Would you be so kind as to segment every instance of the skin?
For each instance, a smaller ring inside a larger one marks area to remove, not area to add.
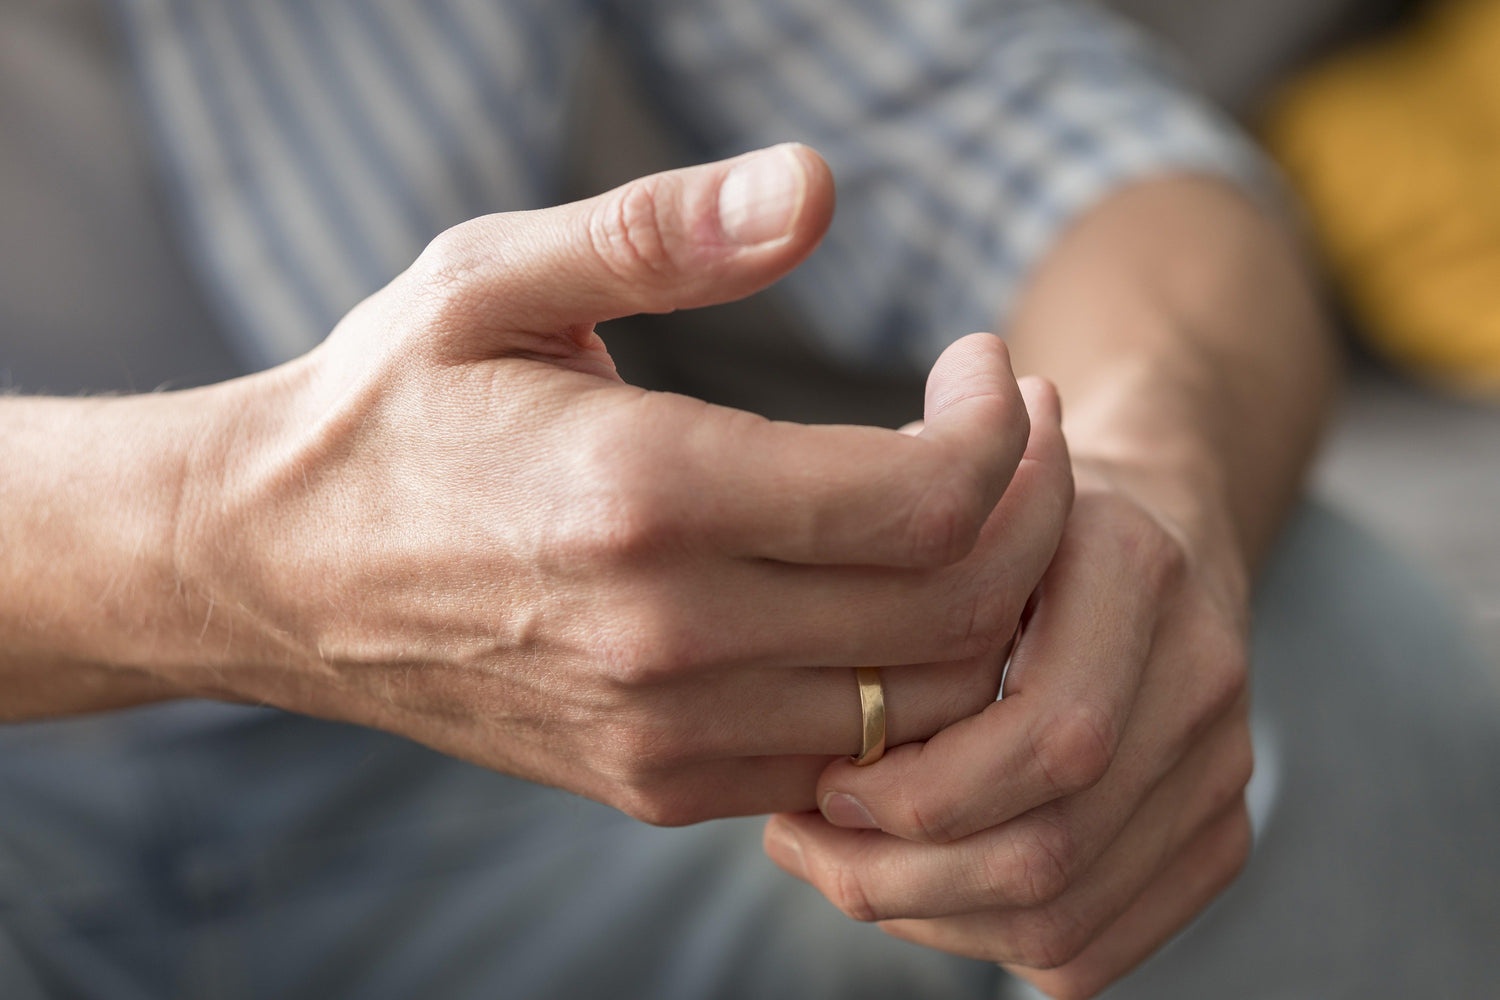
[[[784,869],[811,882],[846,912],[911,942],[1000,963],[1053,997],[1091,997],[1162,945],[1235,877],[1248,857],[1251,836],[1243,794],[1253,766],[1248,720],[1247,647],[1250,581],[1295,496],[1331,391],[1336,367],[1330,337],[1297,245],[1277,220],[1227,186],[1201,177],[1171,177],[1131,186],[1089,213],[1068,233],[1034,277],[1009,337],[1019,370],[1045,373],[1060,388],[1078,491],[1059,549],[1036,594],[1002,701],[924,741],[905,744],[866,769],[835,761],[819,778],[819,813],[774,817],[765,830],[767,851]]]
[[[266,704],[385,729],[483,765],[589,796],[656,824],[816,807],[815,782],[830,758],[859,749],[859,709],[851,665],[887,665],[893,739],[923,740],[994,699],[1002,649],[1056,547],[1073,493],[1065,446],[1046,385],[1015,380],[1003,342],[984,333],[959,340],[934,367],[920,436],[873,428],[795,426],[623,384],[592,326],[597,320],[737,299],[774,281],[812,251],[832,217],[833,181],[816,153],[790,145],[733,161],[659,175],[577,205],[477,219],[440,236],[408,271],[352,311],[310,355],[259,375],[199,390],[115,399],[0,400],[0,714],[16,720],[192,695]]]
[[[195,694],[262,703],[387,729],[497,769],[568,788],[659,824],[768,811],[767,852],[850,914],[932,947],[1003,963],[1056,997],[1089,996],[1158,947],[1235,875],[1249,850],[1243,791],[1250,772],[1245,654],[1249,581],[1295,493],[1332,380],[1331,352],[1300,256],[1279,224],[1225,185],[1189,176],[1135,184],[1088,213],[1046,258],[1008,335],[1020,381],[1000,340],[977,334],[950,347],[929,378],[925,425],[910,432],[792,426],[620,384],[591,324],[614,316],[731,301],[768,284],[810,253],[832,214],[832,182],[813,153],[795,146],[774,151],[796,168],[779,222],[759,184],[760,213],[721,210],[730,164],[656,176],[578,206],[477,220],[442,236],[407,273],[353,311],[318,350],[278,370],[208,389],[118,400],[0,400],[0,552],[0,689],[6,718],[32,718]],[[884,664],[892,751],[869,769],[835,758],[859,747],[857,698],[848,665]],[[1030,599],[1004,702],[994,703],[1001,661]]]

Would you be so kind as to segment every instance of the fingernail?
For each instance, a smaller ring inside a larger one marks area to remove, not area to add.
[[[805,177],[801,162],[790,147],[783,145],[756,153],[733,167],[722,183],[719,195],[719,210],[721,227],[726,238],[732,243],[748,246],[770,241],[787,235],[799,211],[804,191]]]
[[[802,877],[806,878],[806,868],[800,841],[780,821],[772,821],[766,829],[767,850],[774,860],[790,868]]]
[[[825,818],[833,825],[846,828],[867,829],[876,829],[878,825],[873,817],[858,799],[845,793],[829,793],[822,801],[820,808]]]

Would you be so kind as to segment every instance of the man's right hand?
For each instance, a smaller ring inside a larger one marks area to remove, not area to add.
[[[857,751],[861,724],[851,665],[885,665],[891,743],[924,738],[994,699],[1004,646],[1055,549],[1071,500],[1071,477],[1056,417],[1027,412],[1000,340],[979,334],[954,344],[933,369],[920,436],[873,428],[796,426],[622,383],[592,325],[607,318],[732,301],[770,284],[813,250],[832,216],[833,186],[825,164],[805,147],[783,146],[721,163],[648,177],[591,200],[549,210],[482,217],[442,234],[409,270],[351,312],[322,346],[291,364],[195,396],[216,415],[195,438],[174,525],[176,575],[202,626],[195,658],[170,672],[179,688],[380,727],[496,769],[570,789],[659,824],[814,807],[815,780],[830,756]]]

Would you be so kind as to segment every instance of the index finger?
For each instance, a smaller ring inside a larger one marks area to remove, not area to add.
[[[842,762],[832,763],[820,782],[820,803],[826,811],[851,812],[836,795],[853,796],[881,829],[911,840],[946,842],[995,826],[1051,801],[1084,790],[1098,781],[1110,766],[1131,713],[1156,630],[1157,617],[1150,588],[1131,584],[1127,552],[1084,545],[1065,537],[1056,561],[1042,580],[1034,614],[1014,652],[1013,689],[981,713],[951,726],[925,743],[894,748],[874,767],[856,768]]]
[[[712,407],[681,441],[680,467],[700,471],[682,514],[728,555],[804,564],[933,567],[957,562],[971,550],[987,518],[1007,488],[1027,445],[1028,415],[1003,342],[990,334],[974,334],[952,344],[935,365],[928,382],[926,426],[918,436],[872,427],[798,425],[767,421],[749,414]]]

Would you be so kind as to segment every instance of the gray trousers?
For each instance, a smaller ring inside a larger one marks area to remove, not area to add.
[[[990,997],[1024,993],[992,967],[923,950],[851,921],[763,858],[753,818],[669,831],[642,826],[602,806],[456,762],[392,736],[263,710],[183,703],[98,718],[0,728],[0,998],[471,997]],[[1257,713],[1276,790],[1250,866],[1239,882],[1177,941],[1109,994],[1121,998],[1328,998],[1488,997],[1500,991],[1500,690],[1426,587],[1368,537],[1330,512],[1309,506],[1293,522],[1261,585],[1254,652]]]

